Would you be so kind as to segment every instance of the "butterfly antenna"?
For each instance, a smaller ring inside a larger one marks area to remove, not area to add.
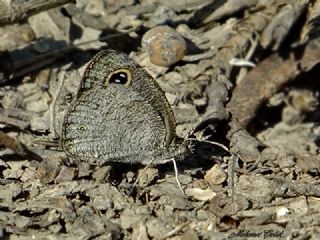
[[[189,138],[184,139],[186,140],[195,141],[208,143],[219,147],[226,151],[227,152],[231,154],[230,150],[224,145],[220,143],[216,142],[203,139]]]

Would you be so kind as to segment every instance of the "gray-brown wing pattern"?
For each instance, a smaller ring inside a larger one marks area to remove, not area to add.
[[[62,145],[64,149],[69,155],[94,164],[101,164],[105,162],[119,161],[129,163],[133,163],[137,162],[147,164],[152,158],[167,152],[166,131],[165,126],[161,117],[156,110],[138,91],[129,90],[122,85],[110,84],[108,87],[98,86],[88,91],[72,103],[71,107],[65,118],[63,130],[63,138]]]
[[[89,62],[81,80],[81,84],[78,95],[78,98],[87,92],[100,85],[106,85],[109,76],[122,69],[129,71],[132,78],[131,86],[127,90],[128,92],[133,91],[139,92],[144,99],[149,102],[161,117],[163,119],[163,123],[166,127],[166,142],[169,143],[173,142],[176,136],[175,131],[176,126],[174,116],[170,106],[162,90],[154,79],[140,66],[127,55],[124,53],[111,49],[107,49],[100,52]]]

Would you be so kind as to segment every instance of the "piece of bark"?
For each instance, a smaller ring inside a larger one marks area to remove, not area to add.
[[[245,129],[256,115],[257,111],[262,104],[279,90],[284,84],[293,79],[297,72],[296,64],[292,56],[289,55],[288,58],[282,58],[277,52],[264,60],[255,68],[251,70],[243,81],[238,84],[233,91],[233,95],[230,101],[227,105],[227,108],[232,115],[232,119],[229,125],[231,127],[227,137],[230,141],[231,151],[239,155],[243,161],[248,162],[256,161],[260,159],[260,149],[262,145],[258,140],[249,134]]]
[[[275,176],[272,177],[272,178],[285,185],[286,187],[294,192],[299,195],[307,196],[320,197],[320,188],[318,184],[303,184],[296,183],[286,179],[286,178]]]
[[[5,113],[1,113],[0,116],[0,123],[17,127],[20,129],[24,130],[25,129],[30,125],[30,122],[28,121],[22,120],[15,117],[8,116],[7,117]]]
[[[304,50],[304,52],[301,61],[301,66],[303,71],[308,71],[311,69],[320,62],[320,37],[318,37],[308,42]]]
[[[303,28],[300,35],[301,35],[301,40],[299,41],[303,44],[306,44],[303,55],[301,61],[302,70],[304,71],[308,71],[312,68],[317,64],[319,63],[320,59],[320,37],[319,39],[320,33],[319,25],[320,11],[320,1],[315,1],[314,4],[309,6],[307,18],[306,23]]]
[[[257,67],[251,70],[243,81],[240,82],[235,88],[231,99],[227,106],[228,110],[231,112],[233,121],[237,122],[243,127],[247,127],[248,125],[255,116],[257,111],[262,104],[279,90],[284,84],[293,79],[293,78],[298,72],[295,61],[291,55],[286,58],[281,57],[278,53],[275,53],[262,61]]]
[[[1,67],[0,72],[0,82],[3,83],[7,82],[8,80],[23,76],[31,72],[42,68],[54,62],[57,58],[62,56],[66,51],[70,51],[71,49],[67,47],[66,43],[64,41],[60,41],[49,39],[42,39],[32,43],[14,50],[1,53],[0,56],[0,63]]]
[[[30,16],[40,12],[66,4],[66,3],[75,2],[74,0],[57,0],[53,1],[43,0],[31,0],[25,1],[12,0],[8,1],[1,1],[0,4],[0,26],[2,25],[9,24],[23,20]]]
[[[305,43],[311,39],[317,38],[319,36],[320,32],[319,25],[320,9],[320,1],[314,1],[314,3],[309,5],[308,13],[307,16],[306,23],[303,27],[300,34],[301,38],[301,43]]]
[[[33,16],[29,17],[27,21],[29,25],[33,31],[37,39],[53,39],[57,41],[63,41],[69,44],[74,36],[72,36],[71,25],[71,19],[63,14],[60,8],[56,8],[45,12],[42,12]]]
[[[13,151],[18,155],[24,158],[33,159],[38,160],[38,161],[42,160],[41,157],[35,154],[29,150],[27,148],[24,144],[17,140],[11,137],[2,131],[0,131],[0,143],[4,145],[7,148],[12,150]]]
[[[89,14],[83,10],[78,8],[77,6],[73,5],[70,4],[65,7],[65,9],[72,18],[77,20],[79,22],[84,26],[89,27],[100,30],[105,30],[106,28],[106,24],[104,21]]]
[[[1,144],[2,144],[7,148],[11,149],[13,151],[17,154],[21,156],[23,156],[27,155],[25,146],[21,143],[8,135],[2,131],[0,131],[0,140]]]
[[[227,135],[227,137],[230,141],[230,151],[235,154],[239,155],[242,160],[246,163],[259,161],[261,157],[260,150],[263,146],[263,144],[257,139],[250,134],[246,129],[242,127],[235,121],[231,121],[231,123],[229,123],[230,128],[231,128]]]
[[[291,32],[291,30],[299,17],[304,13],[307,8],[308,4],[306,1],[297,1],[292,4],[284,6],[279,12],[271,21],[262,34],[261,39],[261,44],[264,48],[271,47],[273,51],[278,50],[285,39]]]
[[[235,14],[239,12],[249,8],[256,5],[258,1],[259,0],[240,0],[242,1],[236,0],[232,0],[225,2],[225,3],[214,11],[208,16],[203,20],[203,24],[207,24],[211,22],[219,20],[219,19],[234,15]]]
[[[228,93],[228,88],[225,83],[218,81],[214,81],[208,86],[206,90],[208,95],[208,106],[204,115],[203,120],[204,121],[208,119],[216,119],[222,121],[222,120],[226,120],[228,118],[228,114],[225,108],[225,104],[229,98]]]
[[[26,75],[31,72],[41,69],[51,64],[59,58],[65,57],[67,53],[83,48],[83,45],[87,45],[93,42],[98,41],[105,41],[122,37],[126,37],[128,33],[116,33],[90,41],[88,41],[72,45],[67,44],[65,41],[46,38],[38,40],[30,44],[18,48],[13,50],[0,53],[0,83],[5,83],[9,80]]]

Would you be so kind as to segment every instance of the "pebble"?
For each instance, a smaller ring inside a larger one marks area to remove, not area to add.
[[[151,29],[145,33],[142,39],[142,47],[146,49],[149,55],[150,61],[154,64],[159,66],[168,67],[174,64],[179,61],[185,56],[187,45],[185,39],[177,32],[174,29],[167,26],[158,26]]]
[[[226,180],[227,176],[226,174],[220,166],[216,164],[212,168],[207,171],[204,177],[205,180],[211,185],[217,185],[222,183]]]

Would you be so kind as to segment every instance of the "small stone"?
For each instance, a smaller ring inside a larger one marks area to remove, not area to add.
[[[318,101],[317,98],[313,92],[309,90],[299,90],[301,91],[296,90],[292,90],[289,94],[289,101],[293,108],[302,113],[306,113],[310,112],[315,111],[318,105]]]
[[[302,114],[297,110],[290,106],[288,106],[284,108],[282,112],[282,121],[289,126],[293,126],[299,124],[297,123],[301,123],[304,119],[304,115],[300,115]]]
[[[202,179],[195,179],[192,183],[192,187],[195,188],[199,188],[204,190],[208,188],[209,186],[209,184],[206,180]]]
[[[144,223],[140,222],[139,221],[139,226],[134,228],[133,227],[133,231],[132,234],[131,239],[136,239],[147,240],[149,239],[146,227]]]
[[[235,187],[236,193],[238,193],[244,196],[250,200],[255,202],[264,203],[269,202],[272,198],[273,200],[275,193],[276,195],[276,190],[278,186],[277,182],[274,180],[268,179],[264,176],[260,175],[241,175],[239,178],[238,182],[235,183]]]
[[[125,176],[126,176],[126,179],[128,183],[133,183],[135,180],[135,173],[132,171],[128,171]]]
[[[185,39],[177,32],[173,29],[167,26],[158,26],[151,29],[145,33],[142,39],[142,45],[147,51],[149,55],[150,60],[153,64],[161,66],[168,67],[172,65],[181,60],[184,56],[186,51],[187,45]]]
[[[103,182],[110,177],[111,169],[112,171],[112,166],[111,166],[107,165],[109,166],[97,167],[97,168],[95,172],[93,173],[93,177],[96,181],[101,182]]]
[[[201,209],[200,208],[197,212],[197,219],[200,221],[204,221],[208,219],[209,219],[210,215],[207,210]]]
[[[170,229],[168,225],[165,221],[159,218],[150,218],[152,219],[148,219],[148,220],[145,224],[146,228],[147,226],[147,231],[151,239],[161,239],[166,233],[170,231]]]
[[[153,182],[159,177],[159,173],[158,169],[154,168],[148,168],[145,170],[143,169],[139,170],[138,177],[139,179],[138,184],[139,182],[139,186],[145,187],[152,183]]]
[[[111,209],[113,207],[113,203],[111,199],[104,196],[98,196],[94,198],[93,202],[93,206],[98,210],[104,210]]]
[[[78,178],[86,177],[90,176],[90,175],[92,171],[90,168],[90,165],[86,163],[81,163],[83,164],[79,164],[78,169]]]
[[[185,190],[186,194],[193,197],[194,198],[200,201],[209,201],[213,199],[217,194],[211,190],[209,189],[204,190],[199,188],[188,188],[186,189]]]
[[[49,183],[55,180],[56,177],[60,171],[62,164],[63,161],[61,157],[57,156],[51,156],[49,157],[44,159],[39,165],[38,170],[37,168],[37,173],[39,176],[41,180],[41,182],[45,183]]]
[[[226,180],[227,176],[226,174],[220,166],[216,164],[216,165],[207,171],[204,177],[205,180],[211,185],[217,185],[222,183]]]
[[[21,179],[19,178],[23,175],[24,171],[22,168],[22,165],[16,164],[10,164],[10,167],[12,168],[8,168],[3,171],[3,175],[4,179]]]
[[[20,178],[21,181],[24,182],[33,181],[38,177],[35,171],[29,168],[26,168]]]
[[[199,238],[195,230],[190,228],[188,228],[181,237],[181,240],[199,240]]]
[[[17,215],[15,218],[15,224],[18,229],[23,229],[27,227],[31,222],[31,218],[23,216],[21,216]]]
[[[165,206],[167,210],[170,209],[173,211],[174,209],[178,209],[182,210],[187,209],[191,209],[192,207],[191,203],[186,198],[175,195],[176,196],[168,195],[165,195],[161,196],[158,203]]]
[[[290,210],[286,207],[282,206],[278,208],[277,209],[276,213],[277,219],[280,219],[286,217],[289,213],[290,215]]]
[[[73,168],[65,166],[61,166],[60,172],[59,173],[55,180],[55,183],[59,183],[73,180],[73,179],[75,175],[75,168]]]

